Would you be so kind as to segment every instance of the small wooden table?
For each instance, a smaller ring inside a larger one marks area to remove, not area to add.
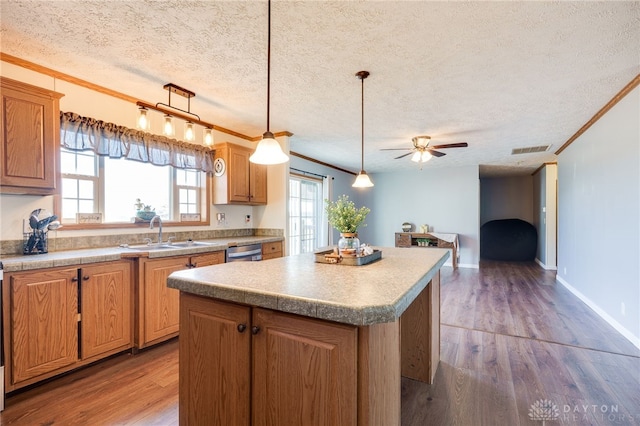
[[[452,265],[455,270],[458,266],[458,253],[459,247],[458,234],[452,233],[431,232],[427,233],[402,232],[398,233],[395,233],[395,247],[419,247],[418,242],[419,239],[430,239],[432,245],[424,246],[426,248],[431,247],[444,248],[448,248],[452,250]]]

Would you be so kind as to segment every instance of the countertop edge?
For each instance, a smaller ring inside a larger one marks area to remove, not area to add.
[[[443,249],[443,253],[439,260],[405,293],[391,304],[356,307],[319,300],[262,291],[254,291],[240,286],[232,286],[213,283],[183,277],[177,278],[171,275],[167,278],[167,286],[190,294],[279,311],[319,319],[357,326],[365,326],[396,321],[426,287],[450,256],[449,251]]]

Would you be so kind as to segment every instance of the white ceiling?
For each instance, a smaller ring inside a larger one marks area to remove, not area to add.
[[[360,170],[360,146],[361,82],[353,75],[361,69],[372,73],[364,83],[365,145],[365,169],[370,173],[420,169],[409,157],[393,160],[404,151],[383,151],[379,149],[410,147],[413,135],[430,135],[434,144],[467,141],[470,147],[444,150],[449,155],[431,160],[424,168],[481,165],[482,174],[529,173],[546,161],[555,161],[554,152],[640,72],[640,2],[527,2],[273,1],[272,15],[271,131],[292,131],[291,150],[352,171]],[[190,109],[206,121],[255,137],[266,131],[267,1],[167,1],[163,0],[43,1],[1,0],[1,51],[149,102],[168,102],[163,85],[170,82],[196,92]],[[551,144],[550,152],[512,156],[512,148]],[[186,99],[174,96],[171,104],[186,109]]]

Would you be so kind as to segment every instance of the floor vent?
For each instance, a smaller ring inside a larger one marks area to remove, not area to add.
[[[536,146],[512,149],[512,155],[523,154],[542,152],[548,151],[550,147],[550,145],[544,145],[542,146]]]

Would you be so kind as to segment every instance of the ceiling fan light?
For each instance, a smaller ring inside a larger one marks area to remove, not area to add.
[[[421,152],[419,151],[415,151],[411,158],[411,161],[416,162],[420,162],[421,158]]]
[[[428,151],[425,150],[421,155],[421,162],[423,162],[423,163],[428,161],[432,158],[432,154]]]
[[[263,139],[258,144],[255,151],[249,158],[250,162],[258,164],[269,165],[281,164],[289,161],[289,157],[285,154],[272,133],[268,131],[263,134]]]
[[[430,141],[431,137],[429,136],[417,136],[413,138],[412,139],[413,143],[416,148],[426,148],[428,145]]]
[[[363,170],[361,170],[359,174],[357,176],[355,181],[352,185],[352,187],[358,188],[362,188],[373,187],[374,185],[367,173]]]

